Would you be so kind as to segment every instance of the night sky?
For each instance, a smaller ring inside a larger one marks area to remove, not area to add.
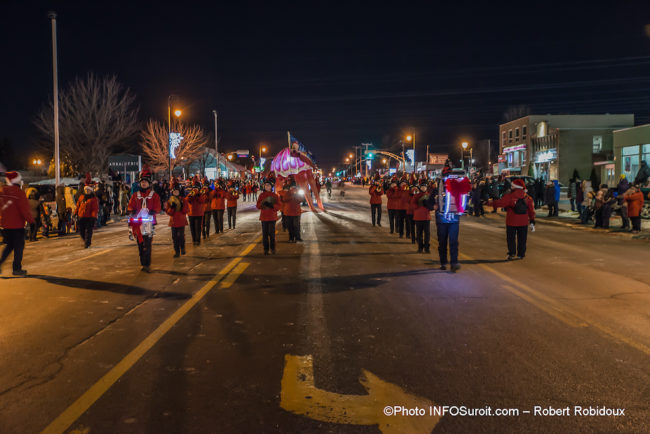
[[[650,3],[638,1],[578,2],[526,2],[500,7],[497,2],[350,2],[252,3],[239,1],[219,2],[72,2],[6,1],[2,2],[0,41],[3,61],[1,71],[0,138],[7,138],[22,154],[34,144],[36,132],[31,122],[38,108],[49,99],[52,89],[49,9],[58,12],[60,87],[91,71],[100,75],[114,75],[136,94],[142,122],[151,117],[165,120],[167,95],[179,94],[185,121],[196,122],[212,132],[212,109],[219,111],[221,151],[252,148],[264,141],[276,152],[286,144],[287,129],[312,150],[322,167],[336,165],[353,145],[368,141],[384,149],[396,143],[411,127],[417,131],[419,154],[427,143],[439,150],[463,140],[495,139],[506,108],[525,103],[535,113],[635,113],[637,124],[650,122]]]

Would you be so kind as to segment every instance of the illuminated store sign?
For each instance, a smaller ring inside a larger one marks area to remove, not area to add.
[[[503,148],[503,153],[516,152],[514,151],[525,150],[526,148],[526,144],[519,144],[521,145],[517,145]]]
[[[550,150],[543,151],[536,153],[535,163],[543,163],[552,161],[556,159],[557,157],[557,150],[555,149],[548,149]]]

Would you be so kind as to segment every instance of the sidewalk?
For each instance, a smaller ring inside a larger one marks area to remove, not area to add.
[[[602,232],[610,233],[615,235],[633,239],[650,239],[650,220],[646,220],[642,219],[641,224],[641,232],[636,234],[621,229],[622,223],[622,219],[618,215],[610,218],[610,229],[594,228],[593,220],[586,224],[580,224],[579,213],[560,209],[558,217],[547,217],[548,212],[546,208],[536,208],[537,217],[535,221],[543,223],[559,225],[576,229],[595,232]]]

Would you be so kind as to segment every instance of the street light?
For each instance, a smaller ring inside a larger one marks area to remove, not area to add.
[[[416,159],[415,152],[416,143],[415,132],[413,132],[412,135],[407,135],[406,137],[406,141],[408,142],[412,142],[413,146],[413,162],[412,160],[413,168],[413,173],[415,173],[415,163]]]
[[[463,159],[462,157],[463,169],[464,167],[464,151],[469,147],[469,143],[467,142],[462,142],[461,145],[463,149]],[[468,165],[471,169],[471,165],[473,162],[473,148],[470,148],[470,160],[468,164]]]
[[[169,175],[169,180],[171,183],[173,169],[171,159],[171,101],[174,95],[169,95],[168,98],[168,153]],[[182,111],[180,109],[175,109],[174,114],[178,119],[182,115]]]
[[[264,145],[260,145],[259,151],[259,155],[260,167],[261,167],[262,152],[263,153],[267,151],[267,149],[265,145]]]
[[[229,161],[232,161],[233,157],[233,154],[229,154],[227,158],[228,158]]]

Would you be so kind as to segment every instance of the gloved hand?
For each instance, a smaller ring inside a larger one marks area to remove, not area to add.
[[[532,221],[530,222],[531,232],[535,232],[535,221]]]

